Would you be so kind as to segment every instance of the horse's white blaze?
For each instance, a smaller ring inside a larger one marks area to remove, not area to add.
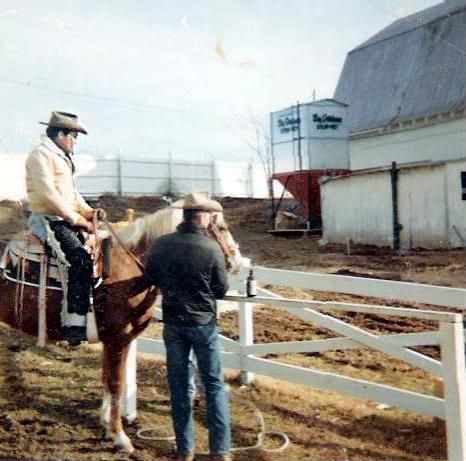
[[[111,396],[110,392],[106,391],[105,390],[102,400],[102,402],[100,410],[100,419],[101,423],[103,426],[107,426],[110,420],[111,402]]]
[[[125,432],[121,431],[114,435],[113,440],[115,446],[120,447],[127,451],[128,453],[132,453],[135,450],[129,438],[125,433]]]

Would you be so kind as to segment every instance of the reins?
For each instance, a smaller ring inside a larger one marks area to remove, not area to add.
[[[144,266],[142,262],[127,248],[125,244],[118,235],[113,226],[106,218],[107,217],[102,217],[101,220],[107,227],[109,230],[112,236],[129,257],[135,262],[141,271],[144,271]]]
[[[233,256],[234,254],[234,250],[225,240],[218,226],[215,222],[211,220],[207,229],[209,233],[213,234],[212,235],[222,248],[222,249],[226,256]]]

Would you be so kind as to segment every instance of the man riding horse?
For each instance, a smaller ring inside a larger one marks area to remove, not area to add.
[[[92,222],[95,210],[86,203],[77,189],[74,177],[75,169],[72,157],[78,133],[87,134],[86,129],[79,123],[76,115],[63,112],[52,112],[49,122],[38,122],[47,126],[45,134],[41,137],[41,142],[29,155],[26,162],[26,184],[30,215],[28,221],[29,230],[49,247],[66,268],[68,284],[62,319],[63,333],[70,343],[76,345],[86,339],[86,316],[91,306],[93,283],[93,263],[90,255],[84,246],[85,238],[83,231],[91,233],[93,229]]]

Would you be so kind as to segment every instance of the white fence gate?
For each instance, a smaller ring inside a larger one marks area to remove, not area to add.
[[[466,457],[466,379],[464,351],[463,315],[450,312],[422,310],[406,308],[335,302],[306,301],[282,298],[267,290],[259,288],[260,297],[227,296],[226,301],[238,303],[239,309],[240,336],[238,342],[221,335],[223,361],[226,367],[241,370],[243,381],[250,383],[256,373],[292,382],[352,395],[361,398],[373,400],[446,420],[448,461],[464,461]],[[337,349],[342,349],[369,347],[390,355],[443,378],[445,398],[441,398],[327,372],[295,366],[261,358],[261,355],[281,353],[319,352]],[[259,282],[300,288],[370,296],[462,308],[466,307],[466,290],[411,283],[280,270],[256,267],[255,272]],[[274,306],[293,313],[302,318],[338,333],[338,338],[262,344],[254,344],[252,307],[257,304]],[[438,322],[438,329],[430,332],[377,335],[323,313],[322,311],[338,311],[370,313],[431,320]],[[128,366],[128,382],[125,398],[125,416],[130,419],[136,416],[136,347],[133,343]],[[137,351],[164,355],[163,341],[139,337],[137,341]],[[406,348],[420,345],[440,345],[442,361],[431,358]],[[231,280],[231,288],[243,288],[245,276],[245,272]]]

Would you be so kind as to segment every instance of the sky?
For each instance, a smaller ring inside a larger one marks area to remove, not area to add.
[[[44,0],[0,0],[0,153],[27,153],[38,141],[44,127],[37,122],[47,120],[52,109],[76,113],[89,132],[89,136],[79,136],[77,152],[100,156],[141,156],[145,157],[235,161],[256,160],[256,155],[249,145],[253,140],[255,120],[267,120],[268,114],[296,103],[332,97],[347,53],[396,19],[436,4],[439,0]]]

